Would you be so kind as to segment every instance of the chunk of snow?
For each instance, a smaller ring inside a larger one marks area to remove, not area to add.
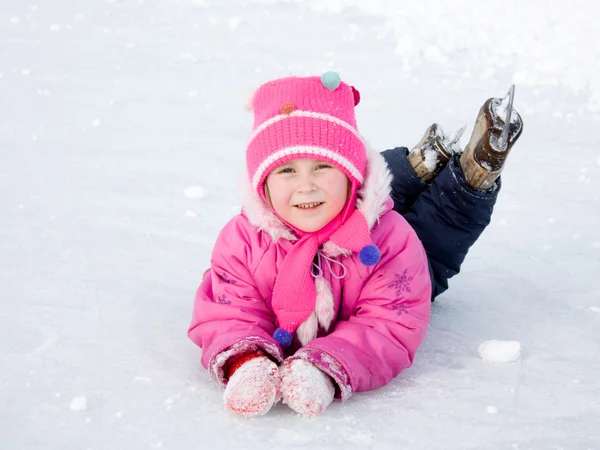
[[[56,24],[53,24],[49,26],[49,30],[52,31],[60,31],[61,28],[60,25]]]
[[[184,191],[184,195],[188,198],[194,200],[200,200],[206,198],[206,191],[203,187],[199,186],[192,186]]]
[[[431,149],[427,149],[423,152],[424,160],[424,164],[427,169],[431,172],[433,172],[437,166],[438,162],[438,154],[435,150]]]
[[[498,408],[494,406],[487,406],[486,408],[486,412],[490,414],[494,415],[498,413]]]
[[[594,306],[590,306],[589,308],[592,312],[599,313],[600,313],[600,307]]]
[[[521,353],[521,344],[517,341],[510,341],[491,340],[483,342],[479,345],[478,350],[480,356],[483,360],[491,362],[512,362],[517,360]]]
[[[76,412],[88,410],[87,409],[87,401],[86,397],[80,396],[78,396],[73,398],[70,405],[70,409],[73,411],[78,411]]]
[[[197,215],[194,211],[188,210],[185,211],[185,216],[191,218],[196,218],[197,216]]]

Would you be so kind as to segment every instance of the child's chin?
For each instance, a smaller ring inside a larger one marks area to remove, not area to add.
[[[315,232],[320,230],[327,225],[328,221],[318,220],[320,221],[313,221],[309,222],[307,221],[303,221],[300,223],[293,224],[296,228],[304,232],[310,233],[311,232]]]

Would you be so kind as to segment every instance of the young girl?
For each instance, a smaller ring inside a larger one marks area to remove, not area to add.
[[[382,387],[410,365],[427,329],[432,295],[430,272],[437,286],[452,275],[429,263],[420,239],[405,218],[393,211],[394,206],[407,215],[419,211],[420,203],[438,179],[442,180],[445,169],[428,185],[409,162],[410,154],[403,148],[383,153],[393,169],[394,202],[389,198],[391,177],[383,157],[367,150],[357,130],[354,109],[360,98],[357,89],[342,82],[337,74],[329,72],[320,77],[290,77],[269,82],[259,88],[253,97],[254,125],[246,153],[250,195],[242,213],[231,220],[220,233],[212,255],[211,266],[197,291],[189,337],[202,348],[202,363],[218,383],[225,386],[224,399],[226,409],[242,416],[264,415],[279,399],[301,415],[317,415],[323,412],[336,396],[343,402],[354,393]],[[434,132],[417,147],[420,153],[437,136]],[[429,223],[434,234],[454,226]],[[445,265],[451,265],[442,251],[435,256]],[[433,238],[432,247],[436,252],[441,248]],[[410,217],[419,225],[419,217]]]

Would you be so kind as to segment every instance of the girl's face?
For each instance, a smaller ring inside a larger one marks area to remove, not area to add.
[[[305,232],[312,232],[320,230],[339,214],[345,206],[348,197],[349,181],[345,174],[339,169],[328,162],[305,158],[301,158],[290,161],[273,169],[266,179],[265,185],[267,198],[278,215],[289,224]]]

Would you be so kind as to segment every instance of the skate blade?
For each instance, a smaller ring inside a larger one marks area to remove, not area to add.
[[[465,131],[467,126],[465,125],[462,127],[452,135],[444,139],[444,144],[450,149],[454,152],[456,152],[455,148],[454,147],[459,141],[461,137]]]
[[[515,85],[511,85],[507,94],[498,104],[496,108],[492,108],[494,119],[498,118],[502,123],[500,135],[498,138],[492,136],[491,143],[495,150],[500,151],[506,151],[508,144],[508,135],[512,117]]]

